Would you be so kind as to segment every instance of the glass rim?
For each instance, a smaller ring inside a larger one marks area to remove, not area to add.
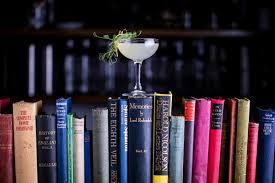
[[[132,39],[123,39],[119,41],[119,43],[123,43],[127,42],[132,43],[144,43],[144,42],[153,40],[155,44],[156,43],[159,43],[159,40],[156,38],[134,38]]]

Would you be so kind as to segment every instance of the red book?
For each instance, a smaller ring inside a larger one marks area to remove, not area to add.
[[[247,183],[255,183],[256,181],[256,166],[257,152],[258,140],[258,136],[259,124],[250,122],[252,123],[249,123],[248,135],[248,139],[247,156],[247,179]]]
[[[228,183],[233,183],[234,174],[235,168],[235,154],[236,138],[235,133],[236,135],[236,126],[237,108],[237,103],[236,99],[227,99],[226,102],[228,118],[230,126],[230,135],[229,148],[229,152],[228,171]]]
[[[10,99],[8,98],[2,98],[4,99],[0,99],[0,113],[4,113],[7,112],[8,107],[10,103]]]
[[[211,108],[210,125],[209,144],[208,165],[207,182],[210,183],[218,183],[219,179],[219,175],[220,155],[221,148],[222,130],[223,111],[224,105],[224,100],[220,99],[211,99]]]
[[[1,183],[13,183],[13,179],[14,175],[13,170],[13,130],[12,115],[10,114],[0,114],[0,155],[1,159],[0,164],[0,179]]]

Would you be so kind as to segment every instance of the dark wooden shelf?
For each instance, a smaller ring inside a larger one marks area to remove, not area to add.
[[[93,31],[101,35],[104,34],[112,34],[116,33],[119,29],[109,28],[94,28],[68,29],[57,29],[53,28],[49,29],[43,29],[37,30],[29,28],[0,28],[0,38],[13,37],[11,38],[24,37],[39,38],[43,37],[54,38],[64,38],[68,37],[83,38],[92,37]],[[178,38],[246,38],[250,37],[254,35],[254,33],[250,31],[240,30],[187,30],[176,28],[145,28],[143,29],[134,29],[137,30],[142,30],[142,37],[155,37]]]

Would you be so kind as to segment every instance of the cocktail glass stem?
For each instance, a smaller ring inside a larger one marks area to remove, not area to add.
[[[141,78],[141,72],[142,60],[137,60],[139,61],[134,61],[135,71],[135,83],[134,90],[137,90],[142,91],[141,80],[140,82]]]

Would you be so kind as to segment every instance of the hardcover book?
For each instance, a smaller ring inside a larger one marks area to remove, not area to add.
[[[247,165],[247,182],[250,183],[256,183],[256,165],[257,155],[258,139],[258,135],[259,125],[260,124],[251,122],[249,123],[248,140]]]
[[[194,146],[193,169],[192,182],[195,183],[206,183],[207,181],[207,177],[208,155],[209,138],[210,122],[211,101],[207,99],[197,99],[196,102],[195,118],[194,135]]]
[[[8,112],[8,108],[10,103],[10,99],[8,98],[2,98],[4,99],[0,99],[0,113],[7,113]]]
[[[247,151],[248,131],[249,117],[250,105],[250,101],[247,99],[238,99],[237,123],[236,130],[237,128],[236,135],[236,158],[235,163],[236,161],[235,170],[235,174],[234,183],[245,183],[246,181],[246,176],[247,156]],[[273,155],[274,157],[274,152]]]
[[[154,93],[154,101],[153,124],[153,165],[152,163],[153,169],[153,183],[168,183],[169,158],[169,130],[170,126],[169,119],[171,117],[172,103],[172,93],[166,94]]]
[[[42,105],[42,101],[34,102],[27,102],[21,101],[13,104],[13,111],[14,133],[14,146],[15,162],[15,166],[16,182],[25,183],[38,183],[37,168],[37,146],[36,141],[37,143],[36,136],[36,121],[35,116],[40,112]]]
[[[118,132],[117,128],[118,122],[118,99],[114,99],[110,98],[108,100],[108,117],[109,141],[109,177],[110,183],[117,183],[118,181],[118,137]]]
[[[272,183],[274,164],[274,156],[275,150],[274,152],[275,140],[275,110],[267,109],[268,110],[258,108],[258,114],[259,130],[258,147],[257,168],[257,182],[270,183]]]
[[[119,106],[118,104],[119,112],[118,131],[119,135],[118,142],[118,147],[119,145],[118,152],[119,157],[118,160],[118,166],[119,182],[122,183],[128,183],[128,107],[127,100],[125,99],[119,99]]]
[[[171,118],[170,131],[170,147],[169,152],[170,150],[169,157],[169,183],[182,183],[183,181],[183,168],[184,148],[184,124],[185,126],[184,120],[184,116],[172,116]]]
[[[60,98],[56,100],[56,106],[57,126],[57,159],[58,165],[57,163],[58,179],[58,183],[67,183],[68,181],[68,165],[67,160],[68,162],[67,151],[67,114],[71,113],[71,100],[70,98],[64,99],[65,98]]]
[[[108,109],[106,108],[94,108],[96,109],[92,109],[92,116],[93,124],[92,122],[93,132],[93,136],[92,140],[93,148],[93,182],[98,183],[108,183],[109,181],[109,160],[108,155],[109,157],[108,140]]]
[[[1,183],[13,183],[14,173],[14,165],[13,167],[14,160],[13,155],[14,157],[13,150],[13,125],[12,114],[0,114],[0,155],[1,159],[0,164],[0,177]]]
[[[218,183],[219,179],[219,174],[220,156],[221,148],[222,130],[223,112],[224,104],[224,100],[218,99],[211,99],[211,106],[210,125],[209,144],[208,163],[207,182],[212,183]]]
[[[57,154],[56,148],[57,150],[56,143],[56,117],[53,115],[37,115],[36,117],[37,133],[37,150],[38,172],[38,182],[41,183],[56,183],[57,181],[57,159],[56,152]]]
[[[191,183],[192,181],[193,160],[193,150],[194,130],[194,126],[195,110],[195,106],[196,100],[194,99],[183,99],[183,105],[185,121],[185,126],[184,152],[184,156],[183,175],[183,182],[186,183]]]
[[[91,152],[91,134],[89,130],[86,130],[84,133],[84,152],[85,156],[84,154],[85,162],[85,183],[91,183],[92,181],[92,169],[91,164],[92,166],[91,155],[92,155]]]
[[[152,97],[130,97],[128,100],[128,112],[129,116],[128,120],[129,124],[128,123],[129,129],[129,153],[128,170],[129,170],[128,174],[129,182],[134,183],[150,183],[152,179],[151,174],[151,161],[152,139]]]
[[[74,140],[73,136],[74,130],[73,126],[74,120],[73,114],[68,114],[67,117],[67,159],[68,183],[74,183],[74,153],[73,155],[74,149]]]
[[[221,146],[220,163],[219,178],[219,182],[222,183],[226,183],[228,180],[228,163],[229,157],[228,159],[229,153],[228,155],[229,150],[229,146],[230,130],[230,124],[226,122],[225,121],[222,125],[222,135]]]

